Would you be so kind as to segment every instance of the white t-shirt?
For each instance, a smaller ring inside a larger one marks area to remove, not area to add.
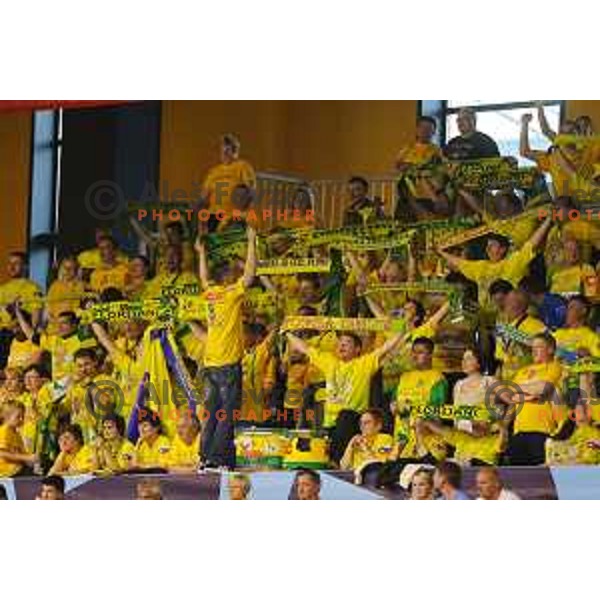
[[[503,488],[498,497],[497,500],[521,500],[521,498],[515,493],[505,488]],[[484,500],[484,498],[478,497],[477,500]]]

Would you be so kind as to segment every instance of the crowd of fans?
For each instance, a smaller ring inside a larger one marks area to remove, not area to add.
[[[598,291],[599,240],[596,223],[552,219],[552,210],[576,208],[585,201],[572,192],[596,188],[595,171],[582,164],[587,140],[594,140],[591,122],[585,117],[563,123],[560,132],[550,131],[540,104],[538,119],[552,146],[544,151],[530,149],[527,131],[533,115],[523,116],[520,154],[535,163],[550,185],[534,199],[516,188],[472,190],[453,177],[457,163],[499,158],[496,142],[477,128],[475,112],[462,109],[456,118],[460,134],[441,149],[433,141],[437,121],[427,117],[418,118],[416,140],[397,154],[398,200],[394,208],[369,195],[369,180],[356,175],[349,180],[344,226],[360,228],[379,223],[429,224],[469,217],[474,228],[491,220],[518,222],[533,205],[552,207],[525,236],[490,232],[453,247],[440,247],[427,255],[414,245],[362,252],[341,249],[341,311],[334,314],[404,324],[396,332],[303,330],[282,331],[282,316],[332,316],[327,294],[331,282],[328,273],[257,275],[259,241],[270,239],[272,257],[329,257],[329,247],[296,247],[293,233],[325,226],[318,218],[280,223],[276,232],[267,232],[241,219],[211,220],[196,233],[180,221],[159,220],[156,231],[133,217],[130,227],[139,237],[141,253],[132,257],[119,247],[109,230],[98,230],[94,246],[77,254],[62,253],[46,293],[28,278],[28,254],[14,251],[6,259],[7,282],[0,286],[0,365],[4,375],[0,391],[0,477],[42,474],[52,477],[94,472],[169,471],[182,473],[214,468],[236,468],[235,431],[245,427],[304,429],[328,440],[328,467],[354,470],[357,483],[384,486],[408,478],[413,498],[461,496],[455,465],[479,465],[478,486],[482,497],[511,496],[499,483],[495,465],[539,465],[555,460],[589,464],[600,463],[600,433],[594,358],[600,357],[595,301]],[[91,304],[159,298],[165,286],[197,286],[207,308],[204,317],[174,324],[173,331],[182,360],[204,401],[192,411],[181,410],[167,422],[160,410],[139,404],[139,387],[154,376],[146,368],[152,323],[139,318],[120,322],[88,321],[82,317]],[[230,201],[221,210],[251,209],[256,177],[250,164],[240,158],[237,137],[224,135],[221,162],[206,177],[200,205],[214,211],[217,195]],[[456,326],[450,304],[429,285],[437,280],[459,286],[477,310],[464,320],[461,365],[448,367],[445,332]],[[216,260],[207,247],[206,233],[223,234],[240,229],[245,231],[246,255]],[[89,394],[97,382],[114,381],[126,400],[117,405],[109,395]],[[291,200],[291,208],[314,208],[310,184],[305,184]],[[370,285],[416,284],[413,291],[367,293]],[[474,406],[471,416],[445,417],[433,408]],[[247,298],[271,297],[281,312],[255,307]],[[305,475],[307,489],[318,484],[313,475]],[[236,493],[248,493],[241,479]],[[553,143],[568,135],[567,143]]]

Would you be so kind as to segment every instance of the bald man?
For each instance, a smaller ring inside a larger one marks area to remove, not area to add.
[[[498,470],[493,467],[483,467],[477,472],[476,482],[479,495],[478,500],[520,500],[521,498],[513,492],[504,488]]]
[[[489,136],[481,132],[477,131],[477,119],[476,112],[470,108],[463,108],[458,111],[456,119],[456,123],[459,135],[450,140],[444,150],[444,155],[450,160],[470,160],[499,157],[500,153],[496,142]]]

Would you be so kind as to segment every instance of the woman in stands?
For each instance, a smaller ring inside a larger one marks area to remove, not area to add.
[[[482,359],[478,351],[472,348],[467,348],[463,354],[462,363],[462,369],[466,376],[455,384],[453,392],[453,403],[455,407],[460,406],[480,406],[486,404],[486,395],[489,389],[496,381],[494,377],[482,374]],[[459,420],[456,424],[457,429],[468,432],[472,432],[472,425],[471,421],[463,420]]]
[[[409,487],[410,497],[411,500],[433,500],[435,492],[433,474],[433,469],[429,468],[419,467],[414,473],[411,478]]]
[[[116,415],[108,415],[102,421],[102,426],[101,435],[95,440],[93,448],[93,457],[94,471],[107,471],[113,473],[123,472],[133,467],[135,455],[135,448],[133,444],[124,437],[125,429],[125,422],[122,416]]]
[[[85,446],[82,431],[79,425],[68,425],[62,432],[59,437],[59,444],[60,452],[49,472],[48,475],[75,475],[88,473],[92,472],[94,467],[92,450],[89,446]]]

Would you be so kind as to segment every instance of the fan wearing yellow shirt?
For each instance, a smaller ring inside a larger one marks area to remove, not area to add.
[[[576,239],[568,237],[563,240],[562,252],[563,263],[559,265],[549,265],[550,292],[560,294],[577,294],[581,293],[585,290],[587,279],[596,275],[594,267],[589,264],[582,264],[581,259],[579,245]]]
[[[78,425],[83,434],[85,441],[89,443],[97,436],[97,426],[96,417],[90,409],[89,404],[91,398],[87,396],[90,387],[97,378],[106,379],[104,375],[100,376],[98,358],[94,348],[81,348],[74,353],[74,368],[68,384],[65,397],[61,404],[61,410],[70,423]]]
[[[587,325],[587,320],[589,312],[589,302],[582,296],[572,296],[569,301],[567,307],[565,327],[557,329],[553,334],[556,341],[558,349],[573,353],[577,353],[580,357],[589,356],[596,358],[600,358],[600,336]]]
[[[126,279],[125,290],[125,295],[128,300],[138,300],[144,298],[150,269],[150,264],[146,256],[139,255],[132,258],[128,266],[128,273]]]
[[[171,447],[171,443],[167,437],[162,433],[162,425],[160,419],[157,414],[147,409],[141,409],[141,415],[138,422],[138,428],[140,437],[136,445],[135,460],[135,467],[142,469],[167,469],[169,465],[169,455]]]
[[[340,468],[346,470],[354,470],[356,478],[355,482],[359,484],[363,483],[368,484],[371,477],[376,477],[379,468],[386,462],[394,458],[395,445],[392,435],[381,432],[383,424],[383,415],[379,409],[369,409],[360,416],[360,434],[355,435],[350,441],[340,462]]]
[[[526,275],[529,265],[554,223],[550,214],[534,232],[529,240],[520,248],[508,254],[510,243],[506,237],[496,234],[489,235],[486,247],[487,260],[471,260],[465,259],[438,248],[438,253],[445,259],[451,269],[460,273],[477,284],[479,304],[483,307],[489,307],[491,301],[489,295],[489,287],[495,281],[501,279],[515,285]]]
[[[38,284],[26,278],[28,255],[23,252],[11,252],[8,257],[7,266],[8,281],[0,285],[0,330],[13,327],[15,319],[13,307],[16,302],[20,302],[31,314],[33,323],[37,324],[40,319],[42,294]]]
[[[525,293],[519,290],[512,290],[506,296],[504,303],[504,310],[497,325],[495,357],[499,363],[498,372],[498,377],[505,380],[511,381],[518,370],[531,362],[531,350],[527,343],[512,339],[508,333],[502,333],[501,325],[507,325],[518,332],[530,337],[544,332],[546,328],[544,323],[528,314],[529,298]]]
[[[41,363],[42,351],[39,345],[27,337],[26,331],[33,331],[32,327],[30,314],[20,309],[18,302],[15,306],[15,313],[17,320],[13,330],[14,336],[10,345],[10,349],[7,366],[10,368],[16,368],[23,369],[29,365]]]
[[[180,414],[176,427],[176,434],[171,443],[170,450],[168,454],[168,468],[170,472],[179,473],[196,473],[200,457],[200,424],[196,415],[186,408],[182,408]]]
[[[560,196],[574,191],[575,180],[564,168],[561,162],[557,148],[553,147],[546,151],[533,150],[529,147],[528,134],[528,125],[532,115],[525,114],[522,117],[521,142],[520,155],[534,162],[540,171],[550,174],[554,196]]]
[[[416,128],[416,137],[415,142],[411,145],[403,147],[398,153],[395,164],[396,169],[401,173],[414,166],[427,164],[435,160],[441,160],[442,154],[440,148],[435,144],[432,141],[437,129],[437,122],[432,117],[422,116],[417,119]]]
[[[581,401],[576,404],[568,419],[559,432],[546,442],[547,463],[552,464],[553,445],[557,441],[566,447],[561,450],[562,459],[559,464],[578,464],[595,465],[600,464],[600,429],[592,424],[590,409],[585,402]]]
[[[406,186],[409,193],[409,201],[413,210],[420,205],[415,201],[426,199],[433,200],[431,193],[433,187],[439,187],[441,181],[434,181],[424,178],[411,176],[410,170],[416,167],[423,167],[431,163],[441,163],[442,155],[441,149],[432,141],[437,129],[437,122],[431,117],[424,116],[417,119],[416,130],[416,139],[414,143],[401,148],[396,157],[395,164],[396,169],[403,177],[402,181]]]
[[[296,410],[301,409],[300,421],[295,424],[302,428],[307,426],[319,428],[322,423],[322,404],[319,400],[318,393],[324,392],[325,380],[324,374],[302,353],[293,350],[287,345],[280,364],[280,372],[285,380],[285,387],[284,408],[296,418]],[[323,335],[316,335],[320,333],[312,330],[299,330],[294,332],[296,336],[306,340],[307,344],[322,351],[335,351],[337,339],[333,332],[327,332]],[[312,307],[306,306],[298,310],[299,316],[317,316],[317,311]]]
[[[229,264],[223,263],[212,269],[216,284],[210,284],[206,250],[202,241],[198,240],[196,247],[199,257],[199,277],[203,291],[201,297],[207,304],[206,313],[207,330],[204,354],[204,371],[207,401],[204,409],[209,413],[202,430],[201,450],[203,465],[227,468],[235,468],[234,419],[241,407],[242,385],[242,362],[244,351],[243,322],[243,302],[246,291],[252,284],[255,278],[257,261],[256,248],[256,231],[249,225],[246,230],[248,242],[247,256],[242,277],[234,282],[234,273]]]
[[[161,298],[163,289],[170,286],[198,286],[198,280],[195,274],[191,272],[183,270],[183,258],[181,246],[175,245],[168,246],[164,254],[164,267],[162,271],[155,276],[146,286],[144,294],[145,298]]]
[[[3,381],[0,387],[0,410],[2,405],[10,401],[15,401],[23,392],[23,373],[21,369],[7,368],[3,370]]]
[[[237,185],[245,185],[254,189],[256,185],[256,176],[254,170],[250,164],[239,157],[241,145],[239,139],[234,134],[224,134],[221,141],[221,163],[209,170],[202,187],[202,203],[207,206],[212,213],[223,211],[226,215],[231,213],[233,192]]]
[[[81,429],[78,425],[67,425],[59,435],[59,454],[49,471],[47,476],[56,475],[79,475],[93,472],[94,467],[93,454],[91,447],[84,445],[83,435]]]
[[[134,461],[136,452],[135,447],[129,440],[124,437],[125,433],[125,421],[121,415],[106,415],[102,420],[101,435],[93,442],[93,457],[94,471],[100,471],[112,473],[118,473],[127,471],[134,467]]]
[[[95,239],[96,247],[82,252],[78,254],[77,259],[80,267],[83,272],[83,279],[87,281],[90,275],[93,270],[102,266],[103,261],[101,252],[99,248],[100,242],[107,237],[111,237],[109,229],[97,228],[95,232]],[[116,261],[119,263],[128,263],[128,258],[122,251],[117,251],[116,256]]]
[[[399,333],[368,354],[362,354],[362,339],[352,331],[339,334],[336,354],[321,351],[312,347],[303,340],[288,332],[291,350],[307,355],[312,364],[324,373],[326,384],[326,397],[324,411],[324,427],[331,430],[330,460],[338,465],[349,442],[360,430],[359,425],[360,413],[369,408],[371,379],[398,345],[405,340],[404,334]]]
[[[120,330],[121,336],[114,340],[102,325],[97,322],[91,323],[91,328],[100,344],[107,352],[113,365],[113,376],[123,392],[124,403],[119,412],[128,420],[135,402],[138,388],[144,376],[143,356],[144,352],[144,336],[148,323],[141,320],[132,320],[124,323]]]
[[[577,359],[589,357],[600,358],[600,336],[587,325],[590,305],[584,296],[574,296],[569,299],[566,313],[565,326],[556,330],[553,335],[557,343],[558,355],[559,360],[564,363],[571,363]],[[595,374],[591,371],[578,374],[573,374],[567,378],[567,383],[570,393],[579,394],[578,390],[582,391],[585,398],[593,398],[597,396],[594,385]],[[600,407],[596,400],[590,404],[593,420],[598,420]]]
[[[21,312],[17,310],[17,315],[22,331],[29,340],[38,345],[40,349],[50,353],[52,364],[52,376],[54,381],[60,381],[72,374],[75,354],[80,348],[94,348],[97,344],[95,338],[91,335],[84,339],[80,334],[78,318],[74,312],[64,312],[59,315],[55,324],[55,335],[47,332],[40,335],[36,334],[28,321],[24,319]]]
[[[449,302],[445,302],[428,317],[425,308],[421,302],[409,297],[401,310],[388,313],[370,296],[366,296],[368,305],[375,317],[383,319],[392,317],[404,319],[406,323],[407,343],[398,349],[396,353],[387,362],[383,369],[384,387],[385,394],[395,391],[401,373],[412,369],[411,347],[410,343],[420,337],[433,339],[442,322],[448,314],[450,307]]]
[[[85,283],[81,280],[79,272],[80,270],[78,261],[75,257],[71,256],[65,258],[60,262],[57,279],[50,286],[46,298],[47,305],[46,309],[48,320],[47,330],[49,334],[56,334],[57,323],[61,314],[65,312],[71,312],[75,313],[79,310],[81,301],[84,296],[85,290]]]
[[[43,444],[40,427],[41,423],[49,417],[52,408],[53,398],[49,386],[50,377],[45,368],[39,365],[32,365],[25,370],[24,375],[24,382],[25,392],[19,397],[19,401],[23,403],[26,409],[25,416],[25,421],[21,432],[28,452],[32,452],[39,453]]]
[[[507,428],[501,423],[493,425],[486,421],[472,421],[469,432],[454,427],[448,427],[431,420],[420,420],[416,426],[430,433],[438,435],[444,442],[455,449],[454,460],[462,465],[496,465],[507,446],[508,436]]]
[[[10,402],[5,404],[2,408],[2,425],[0,425],[0,477],[13,477],[24,474],[33,473],[33,467],[37,464],[37,459],[36,455],[27,452],[20,431],[24,423],[25,411],[25,407],[21,402]]]
[[[323,298],[322,281],[318,274],[304,273],[296,276],[295,281],[287,277],[281,277],[282,282],[277,291],[283,301],[285,313],[288,315],[293,315],[298,314],[300,307],[312,307],[316,310],[316,314],[323,314]]]
[[[126,285],[128,273],[128,263],[118,261],[117,247],[113,238],[109,236],[103,236],[98,243],[98,249],[100,253],[101,262],[99,266],[95,268],[91,275],[89,287],[93,292],[100,293],[109,288],[114,288],[124,292]]]
[[[436,369],[432,368],[434,345],[431,339],[424,337],[418,337],[412,343],[412,357],[413,369],[402,374],[400,378],[396,394],[396,399],[392,406],[392,411],[395,415],[394,435],[399,446],[399,459],[423,459],[429,456],[437,460],[444,460],[446,451],[445,444],[438,436],[417,430],[416,425],[418,418],[413,412],[425,406],[441,406],[445,403],[448,396],[448,384],[443,374]]]
[[[264,411],[269,405],[269,398],[275,384],[276,372],[275,360],[272,354],[273,335],[268,335],[265,326],[259,323],[244,323],[245,350],[242,362],[243,384],[241,412],[240,419],[244,421],[248,421],[256,424],[264,421]]]
[[[550,334],[539,334],[534,337],[532,343],[533,364],[520,369],[514,377],[514,383],[520,387],[520,393],[516,393],[510,398],[509,403],[516,406],[514,419],[513,434],[509,442],[508,454],[511,465],[522,466],[529,466],[545,464],[545,443],[548,437],[556,432],[567,416],[567,410],[561,395],[564,373],[559,362],[555,359],[556,341]]]

